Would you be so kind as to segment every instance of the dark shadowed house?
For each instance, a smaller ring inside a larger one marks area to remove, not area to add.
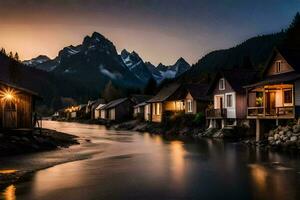
[[[194,114],[201,113],[205,114],[205,111],[208,105],[208,104],[212,102],[212,99],[208,94],[209,85],[207,84],[188,84],[182,87],[186,91],[185,100],[184,98],[185,112],[187,114]]]
[[[210,128],[220,128],[236,126],[239,122],[243,123],[247,117],[247,99],[246,90],[242,87],[253,82],[258,79],[256,78],[258,73],[252,69],[242,68],[237,68],[237,67],[231,70],[224,70],[218,73],[212,83],[207,94],[211,94],[213,98],[213,105],[207,109],[206,114],[206,118],[210,120]]]
[[[38,94],[32,91],[15,85],[0,81],[0,98],[1,103],[0,110],[0,127],[5,129],[28,128],[34,128],[33,119],[33,114],[35,107],[35,101],[39,98]]]
[[[265,120],[269,121],[274,120],[278,124],[279,120],[285,120],[298,118],[300,113],[300,48],[277,47],[273,51],[265,67],[262,81],[246,86],[247,92],[247,118],[256,120],[257,141],[260,139],[261,121]]]
[[[131,100],[135,103],[134,110],[133,114],[134,118],[137,118],[145,120],[145,115],[148,115],[147,112],[146,108],[147,104],[147,101],[152,98],[153,98],[153,96],[145,95],[133,95],[131,98]],[[146,111],[146,112],[145,113],[145,109]]]
[[[101,118],[113,121],[125,121],[132,118],[133,114],[133,106],[135,105],[130,98],[122,98],[110,102],[108,103],[100,109],[101,114]],[[103,111],[103,116],[102,114]]]

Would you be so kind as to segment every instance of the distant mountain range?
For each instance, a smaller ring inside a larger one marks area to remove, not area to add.
[[[145,63],[139,55],[134,51],[130,53],[126,50],[123,50],[120,55],[117,53],[116,48],[112,42],[99,33],[95,32],[90,36],[86,36],[83,41],[83,43],[77,46],[69,46],[62,49],[56,58],[52,59],[44,55],[39,56],[30,60],[23,61],[23,64],[31,67],[58,74],[63,74],[66,76],[74,78],[86,82],[92,82],[96,83],[103,88],[105,84],[108,80],[112,80],[116,84],[121,83],[124,87],[124,83],[128,87],[135,87],[139,85],[142,86],[146,85],[150,78],[154,78],[158,83],[166,79],[171,79],[177,77],[190,68],[190,65],[181,57],[173,66],[165,66],[161,64],[157,67],[155,67],[150,63]]]

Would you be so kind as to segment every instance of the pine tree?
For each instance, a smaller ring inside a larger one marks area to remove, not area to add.
[[[14,56],[14,59],[17,61],[19,61],[19,56],[17,52],[16,52]]]
[[[13,54],[10,50],[8,57],[9,55],[9,58],[13,58]]]
[[[2,47],[0,52],[4,55],[6,55],[6,50],[3,48]]]
[[[294,18],[292,22],[286,32],[286,37],[284,41],[283,40],[283,44],[284,46],[293,47],[299,47],[300,45],[300,36],[299,38],[300,32],[300,14],[298,11]]]

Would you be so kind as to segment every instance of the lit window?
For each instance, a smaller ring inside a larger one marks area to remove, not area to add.
[[[219,80],[219,90],[225,90],[225,79],[223,78]]]
[[[293,103],[292,96],[292,89],[287,89],[289,90],[284,90],[284,102],[285,104],[289,104]]]
[[[192,100],[188,100],[187,103],[187,110],[188,112],[192,112]]]
[[[232,101],[233,99],[231,94],[227,95],[226,96],[227,100],[226,98],[227,106],[228,107],[232,107],[233,105]]]
[[[276,61],[275,64],[276,70],[275,68],[276,72],[276,73],[280,73],[281,71],[281,61]]]

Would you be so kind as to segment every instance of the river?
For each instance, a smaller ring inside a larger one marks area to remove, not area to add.
[[[11,185],[1,192],[0,199],[13,200],[62,200],[139,199],[226,199],[243,200],[252,199],[293,200],[300,199],[300,156],[277,153],[268,151],[262,151],[237,143],[206,139],[195,141],[172,139],[165,139],[161,136],[142,133],[107,130],[102,126],[46,121],[44,127],[76,135],[81,138],[81,144],[68,149],[8,158],[1,161],[1,168],[8,168],[16,170],[23,170],[29,167],[44,165],[57,162],[55,166],[38,171],[25,181],[15,185]]]

